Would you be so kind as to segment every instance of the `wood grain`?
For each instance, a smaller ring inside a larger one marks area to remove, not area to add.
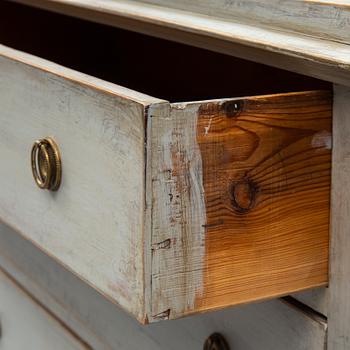
[[[327,284],[328,278],[328,245],[332,95],[327,92],[307,92],[185,104],[173,104],[170,111],[152,109],[152,148],[158,151],[152,154],[153,161],[152,178],[154,184],[152,244],[162,244],[162,249],[155,250],[152,257],[152,300],[153,314],[168,318],[174,318],[187,314],[284,295],[296,291]],[[163,242],[170,243],[164,248]]]
[[[345,7],[345,8],[350,6],[350,4],[348,0],[305,0],[305,2],[315,4],[320,4],[332,6],[336,8],[338,7],[339,8]]]
[[[204,295],[200,296],[196,306],[200,309],[222,307],[233,302],[238,303],[284,294],[289,290],[298,290],[327,283],[330,170],[331,126],[331,96],[327,93],[306,93],[253,98],[214,104],[203,104],[198,111],[197,138],[202,155],[204,192],[206,207],[206,275]]]
[[[29,242],[4,225],[0,225],[0,265],[10,273],[38,299],[42,302],[64,322],[91,345],[95,349],[124,350],[160,350],[201,349],[206,338],[210,333],[217,332],[223,333],[233,350],[324,350],[327,326],[326,320],[311,313],[277,300],[190,317],[169,322],[163,322],[142,326],[131,317],[113,305],[75,276],[44,254]]]
[[[306,35],[339,42],[350,43],[349,25],[350,13],[349,2],[345,0],[306,0],[302,1],[288,0],[247,0],[243,1],[235,0],[186,0],[154,0],[132,1],[119,0],[113,2],[105,0],[11,0],[68,13],[68,6],[77,14],[82,14],[88,9],[96,12],[91,14],[92,19],[99,17],[99,12],[103,12],[128,17],[136,17],[144,9],[150,9],[144,15],[145,20],[151,11],[156,14],[164,9],[169,12],[176,10],[192,13],[198,15],[203,15],[218,19],[222,19],[234,22],[244,22],[251,23],[258,27],[265,27],[280,31],[295,32]],[[115,17],[115,22],[119,21]]]
[[[222,54],[145,35],[46,11],[5,1],[0,2],[0,42],[5,45],[57,63],[63,66],[154,96],[173,102],[205,100],[217,98],[262,95],[300,91],[331,89],[331,84],[302,75]],[[140,65],[140,52],[157,52],[157,54],[144,54]],[[188,84],[183,83],[185,76]]]
[[[203,267],[205,252],[205,204],[203,194],[202,166],[200,152],[196,138],[196,118],[198,106],[194,104],[193,108],[185,103],[181,105],[151,106],[149,110],[148,135],[148,148],[153,151],[147,154],[147,163],[149,167],[146,182],[150,183],[151,193],[148,208],[151,216],[152,248],[150,282],[151,289],[150,294],[151,302],[150,321],[156,321],[183,316],[184,310],[193,309],[197,293],[201,291],[203,283]]]
[[[28,349],[45,350],[49,349],[56,350],[91,350],[92,348],[80,339],[58,320],[49,312],[43,308],[23,290],[10,278],[0,270],[0,304],[1,326],[1,333],[0,348],[4,350],[19,350]]]
[[[0,46],[0,97],[1,107],[0,155],[7,165],[0,168],[0,178],[3,184],[0,194],[0,217],[10,225],[109,299],[117,303],[142,322],[151,322],[287,294],[327,283],[329,184],[331,133],[331,95],[327,92],[296,93],[246,98],[172,104],[65,68],[38,58]],[[44,136],[52,136],[60,147],[64,172],[62,187],[55,195],[40,190],[34,185],[28,160],[30,147],[35,140]]]
[[[334,141],[332,167],[332,185],[331,208],[331,239],[330,262],[330,278],[328,315],[329,321],[328,350],[346,350],[350,348],[350,300],[349,296],[350,284],[350,238],[349,234],[350,228],[350,207],[349,194],[350,172],[350,159],[349,155],[350,143],[349,135],[350,131],[350,89],[343,86],[335,86],[334,109],[333,127],[334,133]]]

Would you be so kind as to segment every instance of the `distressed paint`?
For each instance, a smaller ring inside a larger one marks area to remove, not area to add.
[[[150,177],[153,184],[152,231],[152,272],[151,281],[152,287],[151,296],[152,312],[151,319],[156,320],[174,318],[182,315],[185,310],[193,310],[196,298],[203,293],[203,280],[202,273],[204,269],[205,243],[204,231],[206,209],[205,208],[202,177],[202,164],[200,152],[196,139],[198,105],[176,104],[171,106],[155,107],[149,109],[149,122],[152,126],[148,141],[152,154],[150,161],[152,165]]]
[[[81,16],[88,10],[93,10],[92,16],[99,18],[99,13],[104,13],[105,21],[113,22],[113,15],[117,23],[117,16],[129,17],[147,22],[151,22],[155,18],[161,19],[162,11],[167,12],[169,17],[172,11],[178,18],[183,13],[191,13],[205,17],[211,17],[233,22],[243,22],[252,23],[257,27],[264,27],[271,28],[277,31],[297,32],[303,35],[313,36],[334,41],[350,42],[350,12],[348,0],[306,0],[302,1],[288,0],[203,0],[199,1],[195,0],[152,0],[135,1],[120,0],[116,1],[102,0],[13,0],[18,2],[46,8],[52,8],[59,11],[67,12],[70,4],[72,11]],[[112,15],[112,19],[106,16],[106,14]]]
[[[143,243],[144,230],[145,166],[144,151],[145,123],[145,107],[152,102],[156,103],[160,100],[91,77],[24,53],[0,45],[0,146],[0,157],[3,163],[0,169],[1,188],[0,195],[0,218],[104,295],[142,321],[145,313]],[[30,150],[35,140],[50,135],[57,143],[61,153],[63,170],[61,187],[56,193],[40,190],[33,180],[30,164]]]
[[[267,298],[305,288],[309,284],[321,285],[327,283],[330,164],[331,128],[331,94],[327,92],[306,92],[245,98],[234,100],[203,102],[198,113],[198,129],[197,138],[201,152],[207,215],[206,236],[206,267],[204,285],[205,294],[196,300],[196,310],[200,311]],[[312,190],[316,185],[319,190],[316,194]],[[208,124],[212,125],[209,132],[205,129]],[[296,232],[294,225],[300,227]]]
[[[315,92],[295,93],[222,100],[172,104],[161,109],[151,108],[149,117],[151,133],[148,147],[151,151],[153,193],[151,299],[153,321],[176,318],[185,315],[278,296],[312,287],[326,285],[328,276],[328,243],[331,125],[331,92]]]
[[[171,0],[130,1],[124,0],[113,1],[107,0],[16,0],[15,1],[115,26],[216,51],[319,78],[349,86],[350,70],[349,22],[350,13],[349,8],[330,6],[322,4],[308,4],[304,1],[284,0],[275,0],[267,2],[263,0],[250,0],[246,1],[208,0],[201,1],[193,0],[180,0],[175,2]]]

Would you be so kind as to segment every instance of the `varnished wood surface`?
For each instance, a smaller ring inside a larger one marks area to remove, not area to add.
[[[220,18],[233,21],[240,21],[245,20],[257,26],[263,26],[273,28],[280,31],[293,31],[298,32],[304,35],[314,36],[319,38],[350,43],[350,23],[349,25],[350,14],[349,1],[343,0],[305,0],[301,1],[289,0],[246,0],[242,1],[236,0],[179,0],[175,1],[169,0],[143,0],[143,2],[164,6]],[[87,4],[90,0],[84,0]]]
[[[285,95],[229,101],[225,103],[202,105],[198,111],[197,137],[202,157],[204,192],[206,207],[206,252],[205,293],[198,296],[198,308],[225,306],[233,300],[238,303],[260,298],[283,294],[289,289],[297,290],[327,283],[330,175],[331,145],[331,96],[327,93],[306,93],[293,95]]]
[[[108,0],[11,0],[23,3],[69,13],[69,8],[75,15],[84,15],[89,9],[91,12],[90,17],[97,20],[101,12],[108,13],[112,16],[139,17],[142,10],[144,10],[143,20],[152,20],[151,12],[154,16],[159,15],[163,10],[176,13],[187,12],[233,22],[246,22],[258,27],[270,28],[276,31],[287,31],[338,42],[350,43],[349,25],[350,13],[350,5],[348,0],[306,0],[302,1],[288,0],[246,0],[242,1],[236,0],[179,0],[175,1],[169,0],[151,0],[135,1],[116,0],[112,2]],[[114,18],[115,23],[118,23],[118,19]]]
[[[7,46],[44,58],[64,66],[137,91],[173,102],[204,100],[217,98],[247,96],[325,89],[331,89],[331,84],[317,79],[234,57],[186,45],[84,20],[5,1],[0,2],[0,43]]]
[[[152,299],[153,315],[169,318],[175,318],[186,314],[274,297],[313,287],[328,284],[328,249],[331,141],[332,95],[328,92],[306,92],[237,99],[173,105],[171,111],[152,109],[152,144],[154,195],[152,244],[160,249],[154,251],[152,257]],[[168,241],[167,248],[157,245]]]

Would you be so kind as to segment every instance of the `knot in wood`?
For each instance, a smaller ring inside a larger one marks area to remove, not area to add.
[[[243,101],[239,100],[229,100],[231,101],[227,101],[222,104],[222,109],[226,116],[229,118],[237,117],[241,112],[242,110]]]
[[[258,188],[255,182],[250,179],[245,178],[241,180],[232,184],[231,187],[231,202],[233,207],[237,212],[242,214],[246,213],[251,210],[254,206],[257,192]]]

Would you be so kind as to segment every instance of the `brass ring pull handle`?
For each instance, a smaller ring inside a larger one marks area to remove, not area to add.
[[[209,336],[206,340],[204,344],[203,350],[230,350],[230,348],[224,337],[219,333],[213,333],[213,334]]]
[[[39,188],[54,191],[58,190],[61,182],[61,175],[62,171],[60,154],[58,148],[56,144],[51,138],[47,137],[36,141],[33,145],[31,152],[31,164],[33,176],[35,181]]]

